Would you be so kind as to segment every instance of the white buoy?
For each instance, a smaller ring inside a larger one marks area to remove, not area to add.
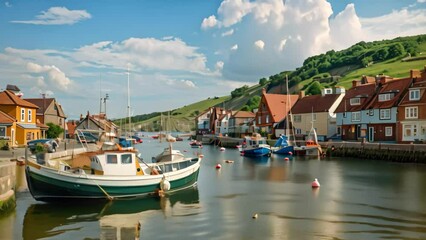
[[[171,185],[169,181],[167,180],[165,176],[164,175],[160,182],[160,186],[161,190],[166,191],[170,190]]]
[[[221,146],[220,151],[225,151],[225,149],[226,148],[222,147]]]
[[[257,219],[258,218],[258,214],[256,212],[252,217],[253,219]]]
[[[317,178],[316,177],[312,183],[312,188],[319,188],[320,187],[320,183],[319,183]]]

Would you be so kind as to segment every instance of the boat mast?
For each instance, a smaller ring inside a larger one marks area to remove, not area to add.
[[[129,123],[128,130],[129,128],[131,132],[131,125],[130,108],[130,88],[129,83],[130,77],[129,64],[127,64],[127,84],[128,104],[127,108],[128,120]],[[129,136],[129,133],[126,134]]]
[[[289,104],[290,98],[289,94],[288,81],[288,77],[286,73],[286,92],[287,96],[286,107],[287,114],[286,125],[286,129],[285,133],[287,134],[284,134],[288,137],[290,135],[289,126],[289,116],[290,118]]]

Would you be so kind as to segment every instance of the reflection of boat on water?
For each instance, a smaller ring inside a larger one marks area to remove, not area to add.
[[[23,239],[33,239],[50,238],[54,237],[66,239],[71,239],[67,234],[93,227],[88,223],[99,221],[100,233],[102,237],[99,239],[135,239],[139,234],[138,227],[141,221],[158,211],[165,212],[177,210],[182,203],[187,210],[190,205],[195,207],[191,209],[199,209],[199,194],[197,188],[190,188],[167,196],[163,198],[141,198],[125,199],[109,202],[94,202],[88,201],[83,204],[75,204],[72,202],[38,203],[30,205],[25,214],[23,222],[23,231],[22,235]],[[188,214],[195,214],[193,212]]]

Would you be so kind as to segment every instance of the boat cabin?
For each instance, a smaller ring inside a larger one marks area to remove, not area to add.
[[[139,175],[143,175],[142,170],[138,161],[134,153],[130,152],[117,152],[111,151],[113,152],[107,152],[104,154],[99,155],[95,155],[90,158],[91,164],[92,174],[101,175],[126,175],[130,176]]]

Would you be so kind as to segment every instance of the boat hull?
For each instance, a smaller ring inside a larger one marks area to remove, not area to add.
[[[270,154],[270,152],[271,152],[269,148],[261,147],[257,148],[249,149],[244,149],[240,152],[245,156],[250,156],[254,157],[263,156]]]
[[[298,147],[294,149],[294,151],[295,155],[300,156],[320,156],[320,155],[322,151],[320,146],[301,146],[303,147]]]
[[[294,146],[287,146],[279,148],[275,149],[272,149],[272,152],[276,154],[287,155],[292,155],[294,152]]]
[[[117,177],[99,176],[93,177],[83,174],[78,175],[62,173],[32,164],[26,165],[26,176],[29,189],[32,195],[36,200],[45,201],[54,201],[60,199],[91,199],[95,198],[104,199],[109,196],[117,198],[145,196],[151,194],[160,189],[160,182],[163,175],[134,176],[123,178]],[[196,184],[199,172],[200,160],[195,164],[187,169],[177,171],[165,174],[171,186],[168,192],[172,192],[190,187]]]

